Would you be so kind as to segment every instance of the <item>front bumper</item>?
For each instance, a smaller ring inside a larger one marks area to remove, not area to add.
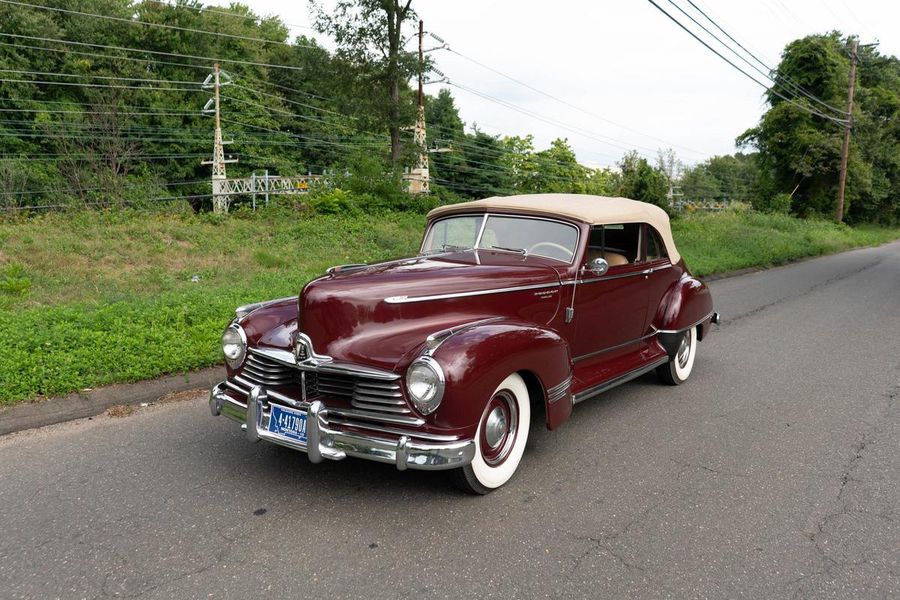
[[[267,391],[261,386],[252,387],[246,405],[228,395],[224,382],[213,387],[210,393],[209,403],[211,412],[214,416],[223,415],[241,423],[249,440],[254,441],[262,440],[306,452],[311,462],[318,463],[325,459],[340,460],[350,456],[396,465],[397,469],[443,470],[461,467],[471,462],[475,454],[475,440],[464,440],[442,443],[426,443],[412,440],[410,436],[403,435],[397,440],[388,439],[335,429],[329,426],[327,408],[319,401],[312,402],[306,408],[307,444],[276,435],[268,431],[269,405]]]

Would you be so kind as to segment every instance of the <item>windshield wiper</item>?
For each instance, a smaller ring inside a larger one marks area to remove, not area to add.
[[[527,254],[527,250],[520,248],[513,248],[493,245],[491,248],[496,249],[519,253],[521,253],[523,256]]]
[[[457,252],[471,250],[472,248],[456,245],[449,244],[445,244],[440,247],[425,251],[423,254],[427,255],[446,252]]]

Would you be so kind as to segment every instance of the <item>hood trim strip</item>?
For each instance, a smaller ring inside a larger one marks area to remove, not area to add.
[[[384,301],[389,304],[398,304],[420,302],[468,297],[510,292],[557,287],[560,287],[560,282],[516,286],[473,291],[423,296],[393,296],[385,298]]]

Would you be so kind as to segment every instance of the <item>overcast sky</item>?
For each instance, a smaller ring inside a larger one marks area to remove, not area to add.
[[[437,66],[451,81],[579,130],[567,131],[563,125],[547,123],[450,85],[464,121],[489,133],[509,135],[533,134],[539,150],[556,137],[567,137],[582,163],[598,166],[614,164],[628,147],[653,156],[656,148],[672,147],[686,164],[714,155],[735,152],[734,137],[756,124],[763,111],[762,88],[733,69],[666,18],[646,0],[505,0],[412,0],[428,31],[438,34],[455,51],[572,104],[583,111],[552,100],[445,50],[433,53]],[[786,43],[802,36],[837,29],[858,34],[863,44],[879,40],[881,53],[900,55],[900,0],[694,0],[695,4],[768,65],[775,66]],[[319,36],[304,28],[312,24],[307,1],[243,0],[261,15],[275,14],[293,26],[292,33]],[[656,0],[666,10],[681,17],[667,0]],[[427,87],[428,93],[437,93],[437,83]],[[677,0],[682,7],[690,8],[686,0]],[[440,45],[431,39],[427,47]]]

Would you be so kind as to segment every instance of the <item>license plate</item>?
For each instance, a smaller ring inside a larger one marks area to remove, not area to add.
[[[279,436],[303,443],[307,443],[307,417],[305,412],[300,411],[274,404],[272,404],[268,428],[269,432]]]

